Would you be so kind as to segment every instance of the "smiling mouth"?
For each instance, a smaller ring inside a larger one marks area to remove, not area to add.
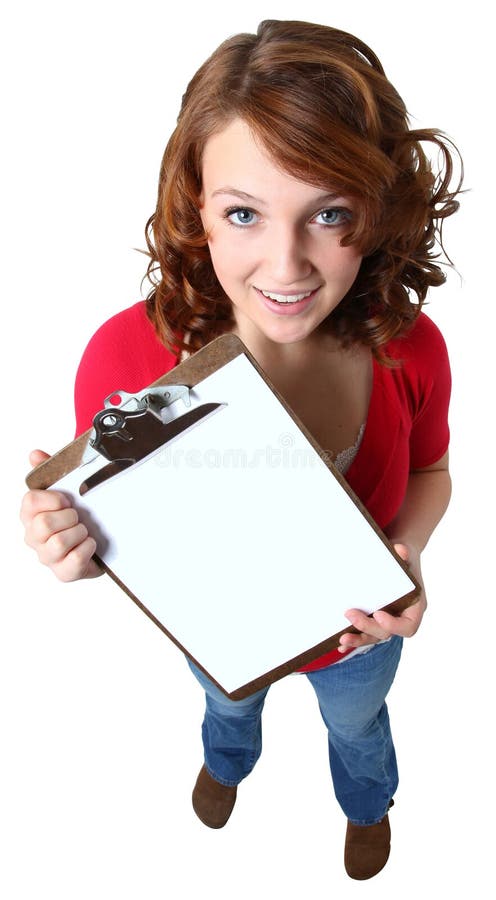
[[[317,290],[315,289],[309,290],[309,291],[292,294],[282,294],[274,292],[265,291],[259,288],[261,294],[266,297],[266,298],[279,303],[297,303],[307,298]]]

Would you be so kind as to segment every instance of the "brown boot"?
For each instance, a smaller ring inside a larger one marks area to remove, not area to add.
[[[391,835],[388,815],[387,813],[379,823],[367,826],[361,826],[355,825],[348,821],[346,836],[344,861],[347,874],[352,878],[358,880],[366,880],[377,874],[385,866],[390,854],[390,839]],[[393,804],[392,800],[389,809]]]
[[[192,795],[192,800],[194,811],[203,823],[209,827],[218,829],[223,827],[229,819],[236,800],[237,786],[225,786],[214,780],[203,765],[198,776]]]

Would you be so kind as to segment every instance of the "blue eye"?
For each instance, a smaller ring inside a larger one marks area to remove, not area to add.
[[[328,226],[335,226],[340,225],[347,221],[349,221],[351,214],[349,210],[341,208],[329,208],[323,210],[315,216],[316,221],[321,217],[323,220],[317,223]]]
[[[256,219],[256,213],[251,209],[244,207],[234,207],[225,211],[224,216],[232,225],[239,227],[252,225]]]

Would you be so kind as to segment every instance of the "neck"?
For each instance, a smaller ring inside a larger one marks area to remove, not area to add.
[[[315,360],[319,356],[335,353],[341,349],[339,341],[330,333],[322,328],[316,329],[313,333],[303,340],[291,343],[279,343],[272,340],[261,333],[249,323],[242,323],[236,322],[231,332],[239,337],[261,366],[268,371],[276,369],[283,370],[300,369]]]

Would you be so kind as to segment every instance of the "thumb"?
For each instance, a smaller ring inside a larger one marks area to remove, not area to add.
[[[410,558],[410,553],[409,549],[407,545],[402,543],[393,543],[394,549],[399,556],[406,562],[408,562]]]
[[[29,455],[29,461],[31,466],[35,467],[41,463],[49,459],[50,455],[43,451],[38,449],[34,449],[36,450],[31,451]]]

